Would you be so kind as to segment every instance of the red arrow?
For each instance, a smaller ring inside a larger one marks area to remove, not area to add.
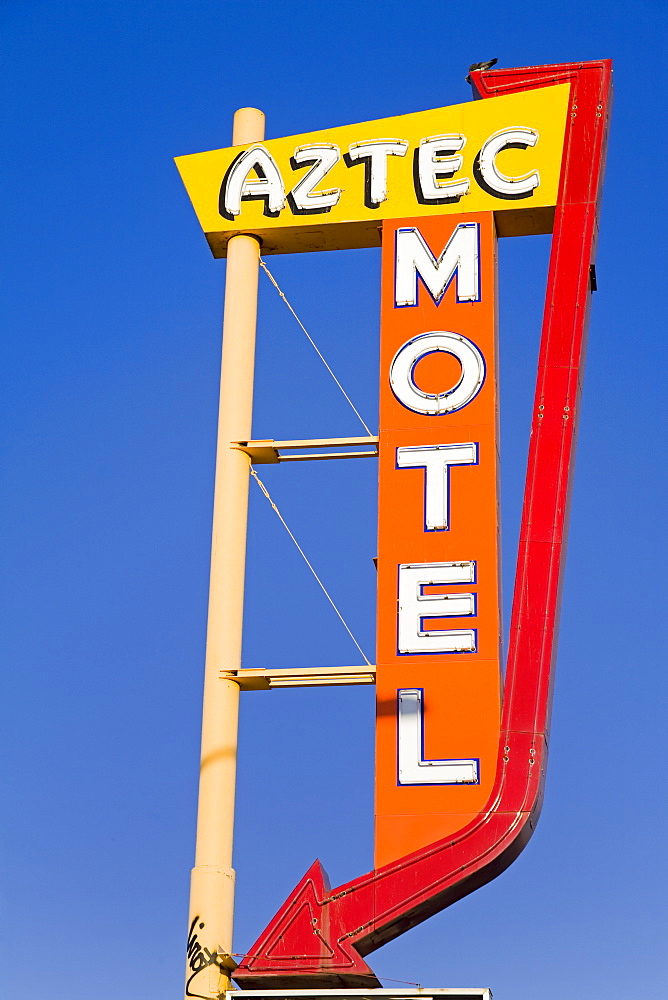
[[[595,235],[611,89],[611,62],[605,61],[470,73],[481,98],[571,82],[571,111],[567,122],[559,197],[555,215],[518,556],[496,780],[486,808],[463,830],[332,890],[320,862],[315,862],[237,968],[234,978],[243,989],[286,988],[366,988],[381,985],[362,957],[495,878],[519,855],[533,833],[542,803],[559,605],[588,310],[591,291]]]
[[[243,989],[316,987],[365,988],[381,985],[362,957],[492,879],[507,867],[520,852],[531,835],[538,813],[538,794],[541,751],[530,759],[528,733],[514,734],[508,762],[503,764],[498,808],[491,808],[458,834],[330,891],[323,867],[316,860],[233,976]],[[509,777],[523,771],[526,786],[511,793]],[[509,762],[515,757],[519,764],[514,769]]]

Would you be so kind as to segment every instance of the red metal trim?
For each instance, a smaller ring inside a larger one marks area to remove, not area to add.
[[[590,267],[593,263],[611,91],[611,61],[601,61],[471,73],[473,84],[482,99],[570,81],[571,97],[549,268],[513,604],[496,783],[485,809],[461,832],[330,891],[321,863],[316,861],[236,970],[234,979],[243,989],[378,986],[379,982],[362,957],[496,877],[518,856],[532,834],[540,812],[545,774],[559,607],[590,292]]]

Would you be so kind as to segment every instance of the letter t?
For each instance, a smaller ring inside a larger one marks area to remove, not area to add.
[[[449,468],[455,465],[475,465],[478,460],[478,445],[474,443],[463,443],[431,446],[403,447],[397,448],[397,468],[425,468],[425,531],[449,530]]]

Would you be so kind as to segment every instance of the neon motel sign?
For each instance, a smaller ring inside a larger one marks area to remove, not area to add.
[[[380,245],[382,254],[380,343],[375,858],[374,870],[332,890],[316,861],[233,974],[242,989],[379,986],[363,956],[495,877],[515,859],[532,834],[540,809],[544,780],[559,596],[587,314],[592,289],[596,227],[611,88],[609,61],[472,73],[477,102],[177,158],[177,164],[214,256],[225,256],[230,237],[245,232],[262,240],[262,255]],[[505,680],[500,647],[497,337],[497,237],[553,233]]]

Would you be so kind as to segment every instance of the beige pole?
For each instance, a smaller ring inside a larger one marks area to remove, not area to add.
[[[235,670],[241,666],[241,656],[249,478],[249,457],[230,447],[230,441],[251,439],[252,408],[260,241],[251,235],[232,236],[228,244],[212,541],[195,866],[192,870],[185,997],[215,998],[230,987],[230,979],[219,956],[230,955],[232,948],[235,873],[232,867],[239,696],[240,686],[231,679],[220,680],[220,669]],[[254,108],[242,108],[234,114],[233,145],[247,144],[264,139],[264,113]]]

